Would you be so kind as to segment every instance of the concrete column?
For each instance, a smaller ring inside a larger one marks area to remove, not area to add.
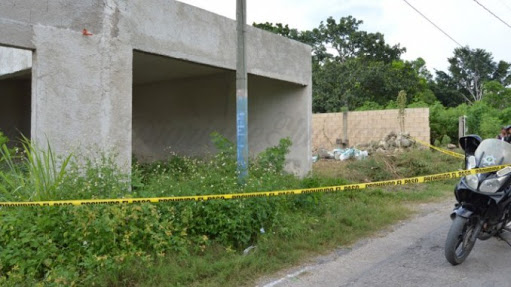
[[[287,157],[286,170],[300,176],[305,176],[312,166],[312,155],[310,133],[311,135],[311,108],[312,98],[310,97],[311,89],[311,85],[306,86],[302,86],[285,82],[249,75],[249,86],[251,98],[249,105],[249,138],[250,154],[254,155],[271,146],[277,145],[280,139],[287,137],[293,142]]]
[[[466,135],[467,131],[466,120],[466,116],[462,116],[460,117],[459,118],[459,134],[458,138],[460,138]]]
[[[348,130],[348,111],[343,111],[342,115],[343,117],[343,133],[342,146],[343,148],[347,148],[349,147]]]
[[[32,86],[32,120],[31,131],[32,137],[39,145],[43,145],[48,141],[55,152],[66,155],[70,151],[77,155],[89,157],[98,155],[98,151],[105,151],[117,154],[117,163],[125,172],[130,170],[131,158],[132,70],[132,48],[104,33],[85,37],[81,32],[41,26],[34,26],[34,41],[36,48],[33,59]]]

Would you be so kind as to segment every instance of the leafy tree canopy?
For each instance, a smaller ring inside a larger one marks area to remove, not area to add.
[[[511,88],[507,88],[503,86],[500,82],[496,81],[491,81],[486,83],[485,83],[483,88],[484,96],[483,101],[487,103],[491,107],[498,109],[504,109],[511,106]]]
[[[490,81],[495,81],[499,83],[503,86],[508,86],[511,82],[511,64],[504,61],[494,62],[492,54],[482,49],[471,49],[468,47],[455,48],[453,57],[448,58],[449,66],[448,70],[450,74],[442,74],[443,80],[447,81],[451,83],[451,88],[455,88],[466,102],[473,103],[482,100],[485,94],[483,88],[484,84]]]
[[[371,33],[360,30],[360,26],[363,22],[351,16],[341,18],[337,21],[331,17],[314,29],[305,31],[300,31],[291,28],[287,25],[270,23],[254,24],[254,26],[307,44],[312,46],[313,66],[313,112],[337,112],[343,107],[348,107],[351,111],[369,101],[386,106],[391,99],[395,99],[399,91],[403,90],[414,99],[420,94],[431,102],[436,100],[432,92],[428,90],[427,81],[432,77],[425,67],[425,61],[420,58],[415,61],[409,62],[401,60],[400,57],[406,50],[398,45],[391,46],[385,42],[384,35],[380,33]]]

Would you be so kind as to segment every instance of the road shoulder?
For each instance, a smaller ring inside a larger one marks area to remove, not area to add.
[[[384,262],[389,258],[407,248],[413,242],[417,241],[433,229],[439,228],[449,222],[449,214],[453,206],[453,199],[447,199],[440,202],[424,203],[413,205],[417,212],[409,219],[400,222],[379,232],[371,238],[361,240],[349,247],[340,248],[325,256],[318,257],[311,260],[306,264],[280,272],[276,275],[259,280],[257,286],[271,287],[278,286],[340,286],[348,284],[365,272]],[[440,249],[444,246],[436,246]]]

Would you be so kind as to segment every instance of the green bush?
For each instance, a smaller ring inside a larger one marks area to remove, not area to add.
[[[451,138],[447,135],[444,135],[441,140],[441,144],[442,146],[446,146],[452,142]]]
[[[442,137],[445,135],[449,136],[452,139],[458,139],[458,133],[459,117],[468,114],[468,106],[464,104],[454,108],[448,108],[444,107],[441,103],[437,102],[430,107],[430,119],[431,141],[434,142],[437,140],[441,141]]]
[[[477,134],[484,138],[493,138],[499,133],[502,126],[510,124],[511,108],[507,108],[502,110],[492,107],[484,101],[480,101],[470,106],[463,104],[453,108],[447,108],[443,106],[438,102],[430,106],[430,119],[431,141],[435,143],[437,139],[441,144],[445,145],[444,137],[447,136],[451,139],[451,143],[455,143],[455,141],[458,137],[458,132],[459,118],[462,116],[467,116],[467,125],[469,134]]]
[[[268,148],[257,156],[257,166],[260,168],[273,170],[278,173],[283,172],[286,158],[284,157],[289,153],[289,149],[292,144],[290,138],[285,138],[280,140],[278,145],[273,147]]]
[[[479,132],[478,134],[483,138],[493,138],[500,133],[502,126],[502,122],[498,117],[494,116],[487,115],[480,121]]]

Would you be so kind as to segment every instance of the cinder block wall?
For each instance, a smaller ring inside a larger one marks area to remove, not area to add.
[[[392,131],[398,133],[400,129],[398,115],[399,110],[393,110],[369,111],[360,111],[348,112],[348,138],[350,147],[359,144],[368,143],[372,141],[379,141]],[[313,150],[320,148],[332,149],[340,146],[336,142],[337,139],[343,139],[343,113],[324,113],[322,114],[314,114],[312,120],[312,144]],[[429,112],[429,108],[414,108],[405,110],[405,132],[410,133],[411,136],[426,142],[430,142]]]

